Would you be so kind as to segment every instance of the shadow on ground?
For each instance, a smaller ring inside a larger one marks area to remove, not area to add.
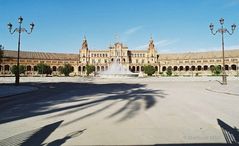
[[[45,126],[38,129],[33,130],[21,133],[10,137],[2,140],[0,142],[0,146],[13,146],[17,145],[24,146],[41,146],[41,145],[46,138],[54,131],[58,128],[63,121],[59,121]]]
[[[219,119],[217,119],[218,125],[220,126],[225,139],[228,144],[238,144],[239,146],[239,128],[238,130],[235,126],[234,128],[229,125],[223,121]]]
[[[0,146],[17,146],[15,145],[22,146],[59,146],[63,144],[68,140],[79,136],[84,133],[85,129],[79,130],[68,134],[64,137],[59,139],[54,140],[48,143],[43,143],[49,136],[52,133],[61,125],[63,121],[59,121],[54,123],[53,123],[37,129],[21,133],[2,140],[0,142]],[[233,146],[237,146],[238,144],[238,129],[234,128],[233,128],[224,122],[222,120],[218,119],[218,123],[221,128],[227,142],[228,143],[186,143],[164,144],[144,145],[145,146],[195,146],[224,146],[228,145]]]
[[[133,117],[137,114],[138,111],[142,109],[147,110],[153,107],[157,102],[159,98],[163,98],[167,95],[161,90],[155,90],[147,89],[145,84],[140,84],[114,83],[103,84],[85,83],[63,83],[34,83],[34,85],[40,88],[40,90],[29,93],[14,96],[6,98],[0,99],[0,114],[2,115],[0,118],[0,124],[13,121],[36,116],[49,114],[59,112],[61,112],[56,115],[52,116],[52,118],[69,114],[96,106],[102,103],[108,101],[112,101],[107,105],[102,107],[92,112],[85,115],[82,115],[71,121],[63,125],[67,125],[77,121],[83,119],[101,112],[115,105],[119,102],[126,101],[126,104],[118,109],[112,114],[106,118],[111,118],[120,114],[124,116],[118,121],[123,121]],[[57,105],[64,103],[75,103],[72,105],[56,108],[49,108],[52,106]],[[33,83],[25,83],[22,85],[33,85]],[[91,97],[93,96],[98,96],[95,98]],[[143,105],[139,102],[144,103]]]
[[[81,130],[69,133],[64,137],[60,139],[57,139],[51,142],[47,143],[43,143],[50,135],[51,134],[62,124],[63,120],[50,124],[49,124],[43,127],[36,129],[24,132],[10,137],[2,140],[0,142],[0,146],[59,146],[63,144],[68,140],[75,137],[80,136],[86,129]]]

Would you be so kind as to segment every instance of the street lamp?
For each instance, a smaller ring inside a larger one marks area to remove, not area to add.
[[[26,30],[26,29],[22,27],[23,18],[20,16],[18,19],[19,27],[14,29],[14,31],[12,31],[12,26],[14,26],[10,23],[8,23],[8,27],[10,34],[15,34],[13,33],[18,32],[18,47],[17,62],[17,69],[15,83],[17,85],[19,85],[19,80],[20,76],[19,71],[20,73],[19,68],[19,64],[20,52],[21,34],[22,32],[26,32],[27,34],[31,34],[34,27],[35,26],[34,23],[31,23],[30,26],[30,32]]]
[[[222,78],[222,84],[224,85],[228,84],[227,83],[225,68],[225,63],[224,48],[224,33],[229,33],[227,34],[232,35],[234,32],[236,28],[236,25],[235,24],[231,25],[231,27],[232,31],[230,33],[225,27],[224,29],[223,23],[224,25],[224,20],[222,17],[219,21],[221,25],[221,29],[220,27],[216,32],[213,31],[214,27],[215,26],[211,23],[209,26],[210,29],[212,34],[215,35],[218,33],[220,33],[222,37],[222,57],[223,61],[222,70],[223,73]]]

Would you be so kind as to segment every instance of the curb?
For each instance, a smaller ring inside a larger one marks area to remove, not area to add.
[[[212,92],[224,94],[228,95],[239,96],[239,94],[237,93],[226,92],[213,90],[209,88],[204,89],[211,92]]]

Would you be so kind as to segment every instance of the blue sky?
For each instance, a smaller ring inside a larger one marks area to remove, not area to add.
[[[20,16],[24,17],[23,26],[29,29],[29,24],[33,21],[36,26],[32,35],[22,34],[22,50],[29,51],[63,52],[68,53],[78,53],[84,35],[86,35],[90,49],[107,49],[109,45],[115,42],[115,35],[119,36],[119,40],[125,44],[131,49],[145,49],[152,34],[158,51],[163,53],[174,52],[186,52],[214,50],[220,49],[221,40],[219,35],[214,36],[210,34],[208,26],[212,21],[215,25],[215,29],[219,27],[219,20],[222,16],[225,20],[225,26],[230,30],[233,23],[239,25],[239,0],[23,0],[19,1],[15,0],[0,0],[0,44],[4,45],[5,49],[16,50],[17,46],[17,34],[10,35],[7,28],[7,23],[11,22],[14,27],[18,26],[17,19]],[[226,49],[239,49],[239,33],[237,29],[232,36],[226,35],[225,40]]]

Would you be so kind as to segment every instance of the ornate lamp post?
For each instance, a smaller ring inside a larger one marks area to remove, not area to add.
[[[231,27],[232,31],[230,33],[225,27],[224,29],[223,23],[224,25],[224,20],[222,17],[219,21],[221,25],[221,29],[220,27],[216,32],[213,31],[214,27],[215,26],[211,23],[209,26],[210,29],[212,34],[215,35],[218,33],[220,33],[222,37],[222,57],[223,61],[222,70],[223,73],[222,78],[222,84],[224,85],[228,84],[227,83],[225,68],[225,63],[224,48],[224,34],[227,33],[230,35],[232,35],[234,32],[236,28],[236,25],[235,24],[231,25]]]
[[[24,28],[22,26],[23,18],[20,16],[18,19],[19,27],[14,29],[14,31],[12,31],[12,26],[14,26],[10,23],[9,22],[8,27],[10,34],[15,34],[13,33],[18,32],[18,47],[17,62],[17,70],[15,82],[16,85],[19,85],[19,80],[20,76],[19,71],[19,65],[20,51],[21,35],[21,33],[26,32],[27,34],[31,34],[34,27],[34,23],[31,23],[30,26],[30,32],[29,32]]]

